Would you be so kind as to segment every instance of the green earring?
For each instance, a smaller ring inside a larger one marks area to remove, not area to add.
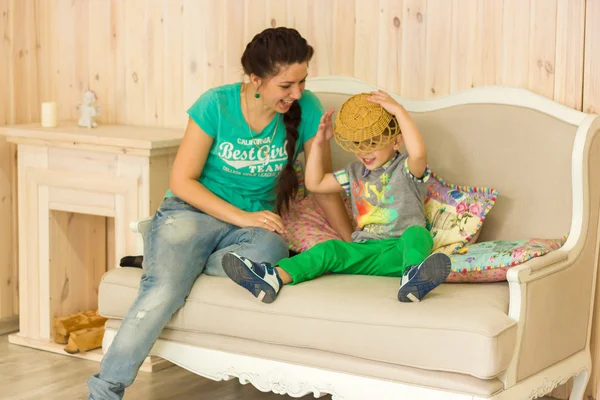
[[[256,100],[257,99],[261,96],[257,93],[255,95]]]

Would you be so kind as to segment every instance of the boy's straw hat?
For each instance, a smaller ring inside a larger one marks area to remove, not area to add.
[[[371,150],[375,150],[389,144],[400,131],[398,123],[389,124],[394,118],[392,114],[387,111],[381,106],[366,99],[372,95],[368,93],[362,93],[350,97],[342,106],[336,118],[335,135],[336,142],[346,151]],[[382,134],[387,131],[386,135]]]

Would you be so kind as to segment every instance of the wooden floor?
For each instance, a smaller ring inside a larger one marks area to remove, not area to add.
[[[14,345],[8,343],[7,335],[1,335],[0,340],[0,400],[87,400],[87,388],[86,381],[88,377],[98,372],[99,363],[68,357]],[[250,385],[242,385],[236,380],[225,382],[216,382],[202,378],[181,368],[176,366],[154,373],[140,373],[134,384],[126,390],[125,400],[132,400],[243,400],[283,400],[292,398],[270,393],[262,393]],[[309,394],[302,399],[314,398]],[[328,395],[324,400],[332,400]]]
[[[0,400],[87,400],[87,388],[86,381],[88,377],[98,372],[99,363],[69,357],[9,344],[7,335],[0,335]],[[154,373],[140,373],[135,382],[126,392],[125,400],[284,400],[293,398],[270,393],[262,393],[250,385],[242,385],[236,380],[225,382],[215,382],[198,376],[176,366]],[[312,395],[306,395],[303,400],[313,399]],[[325,396],[323,400],[331,400],[331,396]],[[539,400],[553,400],[548,397]]]

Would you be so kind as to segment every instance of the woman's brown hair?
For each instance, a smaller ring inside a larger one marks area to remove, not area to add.
[[[241,59],[244,72],[248,75],[253,74],[262,79],[267,79],[278,74],[281,67],[297,63],[309,62],[313,56],[314,50],[300,34],[297,30],[283,27],[269,28],[256,35],[246,47]],[[283,116],[283,120],[286,130],[286,150],[288,158],[287,164],[278,177],[278,190],[276,200],[276,210],[280,211],[288,208],[289,203],[297,193],[299,182],[293,166],[298,136],[298,129],[301,119],[301,108],[296,100]]]

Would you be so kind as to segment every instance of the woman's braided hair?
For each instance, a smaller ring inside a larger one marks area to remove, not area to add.
[[[253,74],[264,80],[276,75],[281,67],[297,63],[309,62],[313,56],[314,50],[300,34],[297,30],[283,27],[269,28],[256,35],[246,47],[241,59],[244,72],[248,75]],[[288,161],[278,178],[278,190],[276,200],[276,211],[286,210],[290,202],[296,194],[299,186],[298,179],[294,169],[294,159],[296,151],[296,144],[299,136],[298,129],[301,119],[301,108],[296,100],[282,118],[286,129],[286,149]]]

